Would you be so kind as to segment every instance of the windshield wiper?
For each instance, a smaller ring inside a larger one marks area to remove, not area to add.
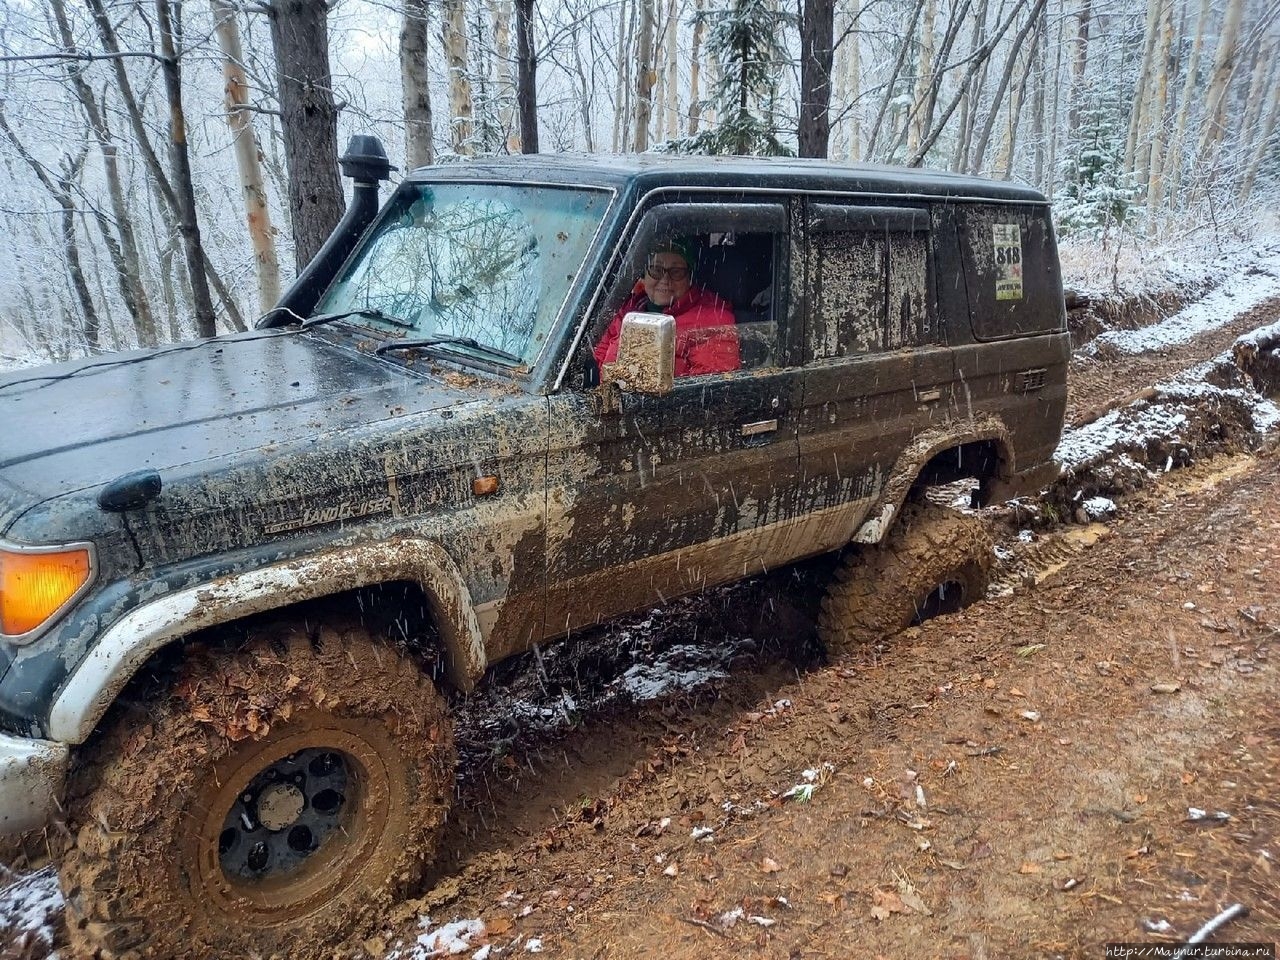
[[[483,344],[473,338],[440,334],[426,337],[391,340],[381,344],[375,350],[375,354],[380,356],[388,352],[442,346],[462,346],[512,364],[523,364],[523,358],[494,347]]]
[[[414,329],[414,324],[397,316],[385,312],[377,308],[356,308],[349,310],[317,315],[311,317],[302,322],[301,328],[305,330],[317,325],[352,317],[366,317],[406,329]]]

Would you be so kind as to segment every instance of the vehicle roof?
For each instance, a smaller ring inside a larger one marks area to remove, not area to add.
[[[621,155],[566,153],[499,156],[451,162],[413,170],[408,179],[417,181],[493,179],[609,187],[620,190],[631,186],[642,192],[663,187],[742,188],[750,190],[767,190],[877,194],[908,197],[997,200],[1042,204],[1048,202],[1039,191],[1021,184],[922,168],[867,164],[844,164],[815,159],[675,155],[654,153]]]

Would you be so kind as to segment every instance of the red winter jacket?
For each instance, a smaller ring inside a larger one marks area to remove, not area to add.
[[[661,311],[676,318],[675,376],[679,377],[736,370],[740,365],[738,338],[734,328],[735,318],[730,306],[713,292],[697,287],[691,287],[685,295]],[[632,293],[619,309],[593,352],[599,364],[610,363],[616,360],[623,317],[629,312],[642,311],[649,305],[642,283],[638,282]]]

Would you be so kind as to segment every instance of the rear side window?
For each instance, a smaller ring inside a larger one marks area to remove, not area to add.
[[[810,208],[809,259],[808,263],[810,319],[807,329],[807,359],[816,360],[868,354],[939,341],[929,289],[929,214],[924,208],[858,206],[841,204],[813,204]]]
[[[975,337],[984,340],[1061,331],[1066,326],[1057,253],[1047,209],[988,205],[963,205],[955,211],[968,296],[970,318]]]

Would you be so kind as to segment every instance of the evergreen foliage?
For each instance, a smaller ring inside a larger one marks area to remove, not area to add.
[[[1054,198],[1057,221],[1062,234],[1083,233],[1100,236],[1110,228],[1122,225],[1131,220],[1135,214],[1134,199],[1138,192],[1131,175],[1124,171],[1124,159],[1126,128],[1114,106],[1096,105],[1082,111],[1080,126],[1074,148],[1063,160],[1061,170],[1064,181]]]
[[[719,79],[710,101],[716,110],[717,123],[693,137],[669,141],[660,149],[679,153],[775,156],[792,156],[795,152],[779,139],[777,129],[765,118],[773,113],[764,108],[777,99],[782,70],[790,59],[782,41],[786,29],[797,22],[796,14],[772,8],[768,0],[731,0],[730,6],[700,12],[696,15],[707,27],[706,54],[719,65]]]

